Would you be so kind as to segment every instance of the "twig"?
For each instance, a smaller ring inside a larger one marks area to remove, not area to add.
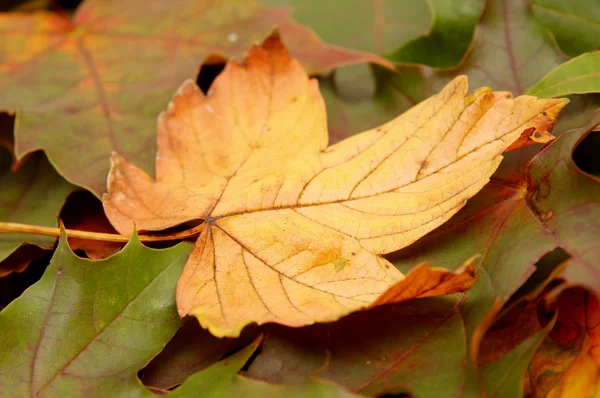
[[[61,233],[61,229],[57,228],[6,222],[0,222],[0,233],[15,233],[39,235],[59,237]],[[111,242],[128,242],[130,237],[118,234],[102,233],[69,229],[65,229],[66,235],[70,238],[75,238],[91,240],[97,240]],[[200,233],[203,226],[202,224],[195,227],[182,231],[163,235],[138,235],[141,242],[149,242],[179,240],[194,236]]]

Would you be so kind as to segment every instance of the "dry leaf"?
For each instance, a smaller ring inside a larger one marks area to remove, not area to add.
[[[437,270],[410,273],[407,279],[381,255],[405,247],[447,220],[484,186],[501,161],[501,153],[526,130],[547,131],[567,101],[560,99],[542,100],[528,95],[513,99],[509,93],[481,89],[467,97],[467,77],[458,77],[437,94],[388,123],[328,147],[325,109],[316,80],[309,78],[298,63],[290,58],[277,35],[270,36],[260,47],[253,47],[242,64],[231,61],[205,96],[191,80],[183,83],[166,112],[159,116],[156,181],[115,153],[103,205],[110,221],[120,233],[131,234],[135,222],[139,231],[160,230],[192,220],[204,220],[204,227],[176,288],[179,315],[193,315],[216,336],[236,336],[246,324],[273,322],[294,326],[334,320],[376,302],[384,292],[403,300],[416,297],[397,292],[392,286],[400,281],[402,287],[428,283],[428,276],[434,275],[449,288],[412,289],[417,294],[443,294],[466,289],[473,280],[471,267],[465,268],[472,276],[467,283],[463,274]]]

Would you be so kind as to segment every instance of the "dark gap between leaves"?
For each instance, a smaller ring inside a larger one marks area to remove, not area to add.
[[[48,251],[44,256],[31,262],[23,272],[10,274],[0,279],[0,311],[16,298],[17,298],[28,288],[39,280],[40,280],[49,264],[53,254],[53,251]]]
[[[4,148],[10,152],[8,159],[13,158],[12,154],[14,151],[14,129],[15,115],[5,112],[0,112],[0,147]],[[4,157],[4,154],[1,155]],[[4,164],[1,165],[4,166]]]
[[[505,305],[505,307],[510,307],[524,296],[531,294],[537,290],[545,282],[549,282],[548,280],[557,269],[559,266],[572,257],[563,249],[558,247],[542,256],[535,265],[536,269],[524,284],[513,294]]]
[[[196,82],[204,94],[208,94],[207,93],[213,82],[220,73],[224,70],[226,63],[222,60],[216,61],[212,61],[209,59],[201,66],[197,77]]]
[[[384,398],[410,398],[411,396],[410,394],[402,393],[396,393],[398,394],[390,393],[385,393],[387,394],[377,395],[377,397]]]
[[[53,1],[54,5],[68,11],[75,11],[80,4],[81,4],[83,0],[57,0]]]
[[[583,171],[600,178],[600,131],[593,131],[584,138],[575,149],[572,156],[575,164]]]

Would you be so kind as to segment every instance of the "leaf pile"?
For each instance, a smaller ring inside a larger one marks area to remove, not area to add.
[[[600,235],[600,100],[597,8],[585,1],[533,0],[530,5],[518,0],[393,2],[358,0],[353,3],[281,0],[139,2],[86,0],[70,14],[53,1],[27,2],[0,16],[0,179],[0,257],[0,389],[4,396],[251,396],[594,397],[600,394]]]

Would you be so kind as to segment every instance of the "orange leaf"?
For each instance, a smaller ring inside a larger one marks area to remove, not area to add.
[[[252,47],[242,64],[230,61],[205,97],[192,80],[183,83],[166,112],[159,116],[156,180],[115,153],[103,201],[108,218],[120,233],[131,234],[135,222],[138,230],[161,230],[192,220],[204,220],[204,226],[177,286],[177,300],[180,316],[192,314],[216,336],[235,336],[249,323],[275,322],[291,326],[336,320],[349,313],[372,305],[464,290],[473,282],[472,269],[466,266],[468,273],[422,268],[405,277],[381,255],[405,247],[450,218],[485,185],[501,160],[501,153],[527,129],[548,130],[567,101],[562,99],[541,100],[527,95],[513,99],[509,93],[481,89],[467,97],[467,77],[457,77],[439,93],[388,123],[328,147],[325,109],[316,80],[309,78],[297,61],[291,59],[277,35],[272,35],[261,46]],[[408,294],[398,291],[398,286],[414,291]]]
[[[594,294],[581,288],[576,287],[564,290],[556,299],[556,305],[558,309],[558,319],[555,326],[536,353],[529,369],[529,381],[532,391],[532,397],[548,397],[552,398],[571,397],[597,397],[600,393],[600,302]]]

